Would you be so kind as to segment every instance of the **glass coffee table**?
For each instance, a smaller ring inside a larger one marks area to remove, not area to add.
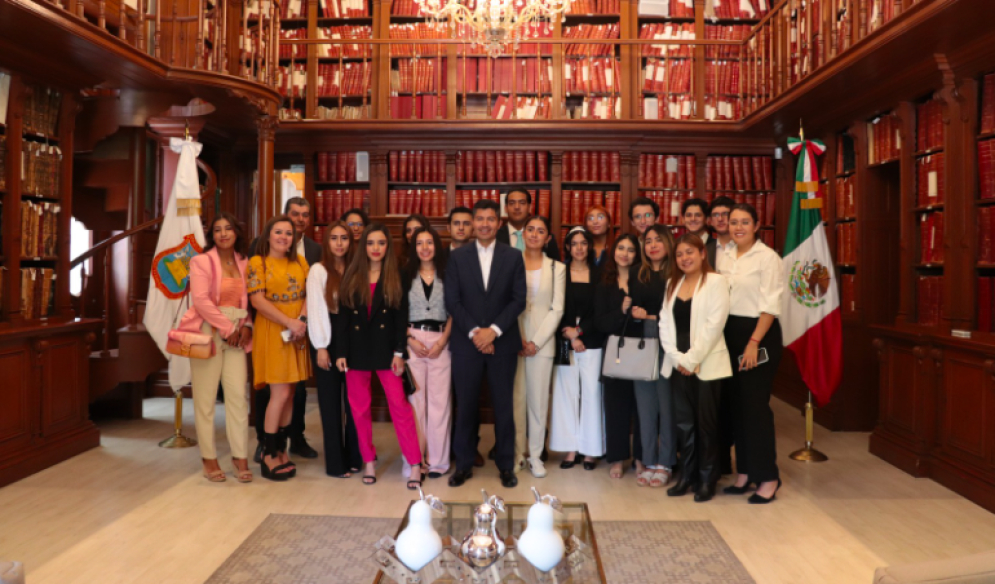
[[[555,526],[566,542],[573,535],[585,546],[586,558],[581,564],[573,569],[570,577],[565,580],[559,580],[557,584],[607,584],[587,503],[562,503],[562,513],[557,514]],[[433,526],[442,537],[444,545],[451,543],[459,544],[472,527],[474,509],[481,504],[477,502],[444,502],[445,514],[433,513]],[[506,541],[512,536],[517,539],[525,529],[527,514],[533,503],[505,502],[505,512],[498,515],[497,530]],[[434,580],[434,584],[460,584],[458,580],[447,574]],[[397,537],[407,526],[410,504],[393,537]],[[393,581],[379,570],[373,584],[389,584]],[[512,576],[505,579],[502,584],[523,581]]]

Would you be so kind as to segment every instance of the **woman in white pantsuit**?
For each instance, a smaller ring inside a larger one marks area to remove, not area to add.
[[[523,345],[519,369],[516,376],[515,396],[525,395],[528,438],[529,467],[534,477],[539,478],[546,476],[546,470],[540,458],[545,442],[551,379],[555,349],[555,334],[559,326],[564,307],[566,270],[564,265],[544,255],[543,250],[550,237],[550,225],[546,217],[534,216],[527,221],[524,231],[525,247],[524,257],[526,272],[527,294],[526,308],[519,318],[519,323]],[[524,441],[525,425],[520,425],[516,418],[516,436]]]
[[[556,343],[570,342],[570,364],[556,366],[555,370],[550,431],[550,450],[567,453],[560,465],[564,470],[576,466],[578,453],[584,457],[583,465],[586,471],[596,468],[597,458],[605,454],[602,395],[602,386],[600,380],[602,352],[605,336],[594,328],[595,308],[595,286],[601,277],[594,265],[595,256],[593,235],[581,227],[575,227],[568,235],[564,243],[567,253],[568,263],[565,304]]]

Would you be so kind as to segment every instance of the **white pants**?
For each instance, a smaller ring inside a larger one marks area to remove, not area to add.
[[[553,362],[553,357],[538,356],[520,358],[514,390],[514,399],[516,434],[516,458],[525,450],[527,433],[527,451],[530,458],[539,459],[545,443]]]
[[[557,366],[553,391],[549,449],[558,452],[578,452],[582,455],[596,457],[604,455],[605,449],[603,417],[602,386],[599,380],[602,361],[602,349],[589,349],[580,353],[573,353],[574,364]]]
[[[242,349],[229,346],[209,324],[205,323],[202,329],[206,334],[212,334],[217,353],[209,359],[191,359],[192,391],[195,414],[195,428],[202,458],[216,460],[214,420],[218,386],[220,381],[224,392],[225,424],[232,457],[244,459],[248,457],[248,411],[247,388],[247,365],[246,354]]]

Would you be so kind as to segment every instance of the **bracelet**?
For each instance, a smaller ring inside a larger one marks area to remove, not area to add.
[[[761,341],[752,337],[751,336],[750,341],[754,342],[758,344],[760,344]]]

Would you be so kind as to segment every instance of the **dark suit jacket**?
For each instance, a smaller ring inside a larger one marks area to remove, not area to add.
[[[521,253],[505,244],[496,241],[488,282],[488,288],[484,289],[482,272],[477,251],[477,244],[474,242],[451,252],[447,265],[445,281],[445,299],[447,311],[453,317],[453,328],[450,342],[453,354],[457,356],[477,354],[477,350],[468,336],[472,329],[496,325],[503,333],[494,341],[495,353],[507,353],[516,354],[522,347],[518,318],[525,308],[526,298],[526,285],[524,259]]]
[[[310,267],[322,260],[322,249],[321,245],[305,235],[303,238],[305,251],[305,259]],[[248,255],[250,258],[256,254],[256,250],[259,238],[257,237],[251,241]]]
[[[706,255],[710,265],[713,269],[717,271],[716,259],[717,243],[717,239],[713,236],[710,235],[705,245]]]
[[[560,252],[554,235],[553,234],[544,249],[544,254],[556,261],[560,261]],[[498,231],[495,239],[499,242],[510,246],[510,224],[506,222]]]
[[[407,320],[408,314],[406,294],[402,294],[402,302],[400,308],[391,308],[385,304],[381,284],[377,284],[372,299],[372,312],[367,317],[367,304],[361,304],[352,309],[342,305],[334,323],[335,358],[346,358],[349,369],[365,371],[376,371],[390,369],[395,352],[405,354],[407,335]]]

